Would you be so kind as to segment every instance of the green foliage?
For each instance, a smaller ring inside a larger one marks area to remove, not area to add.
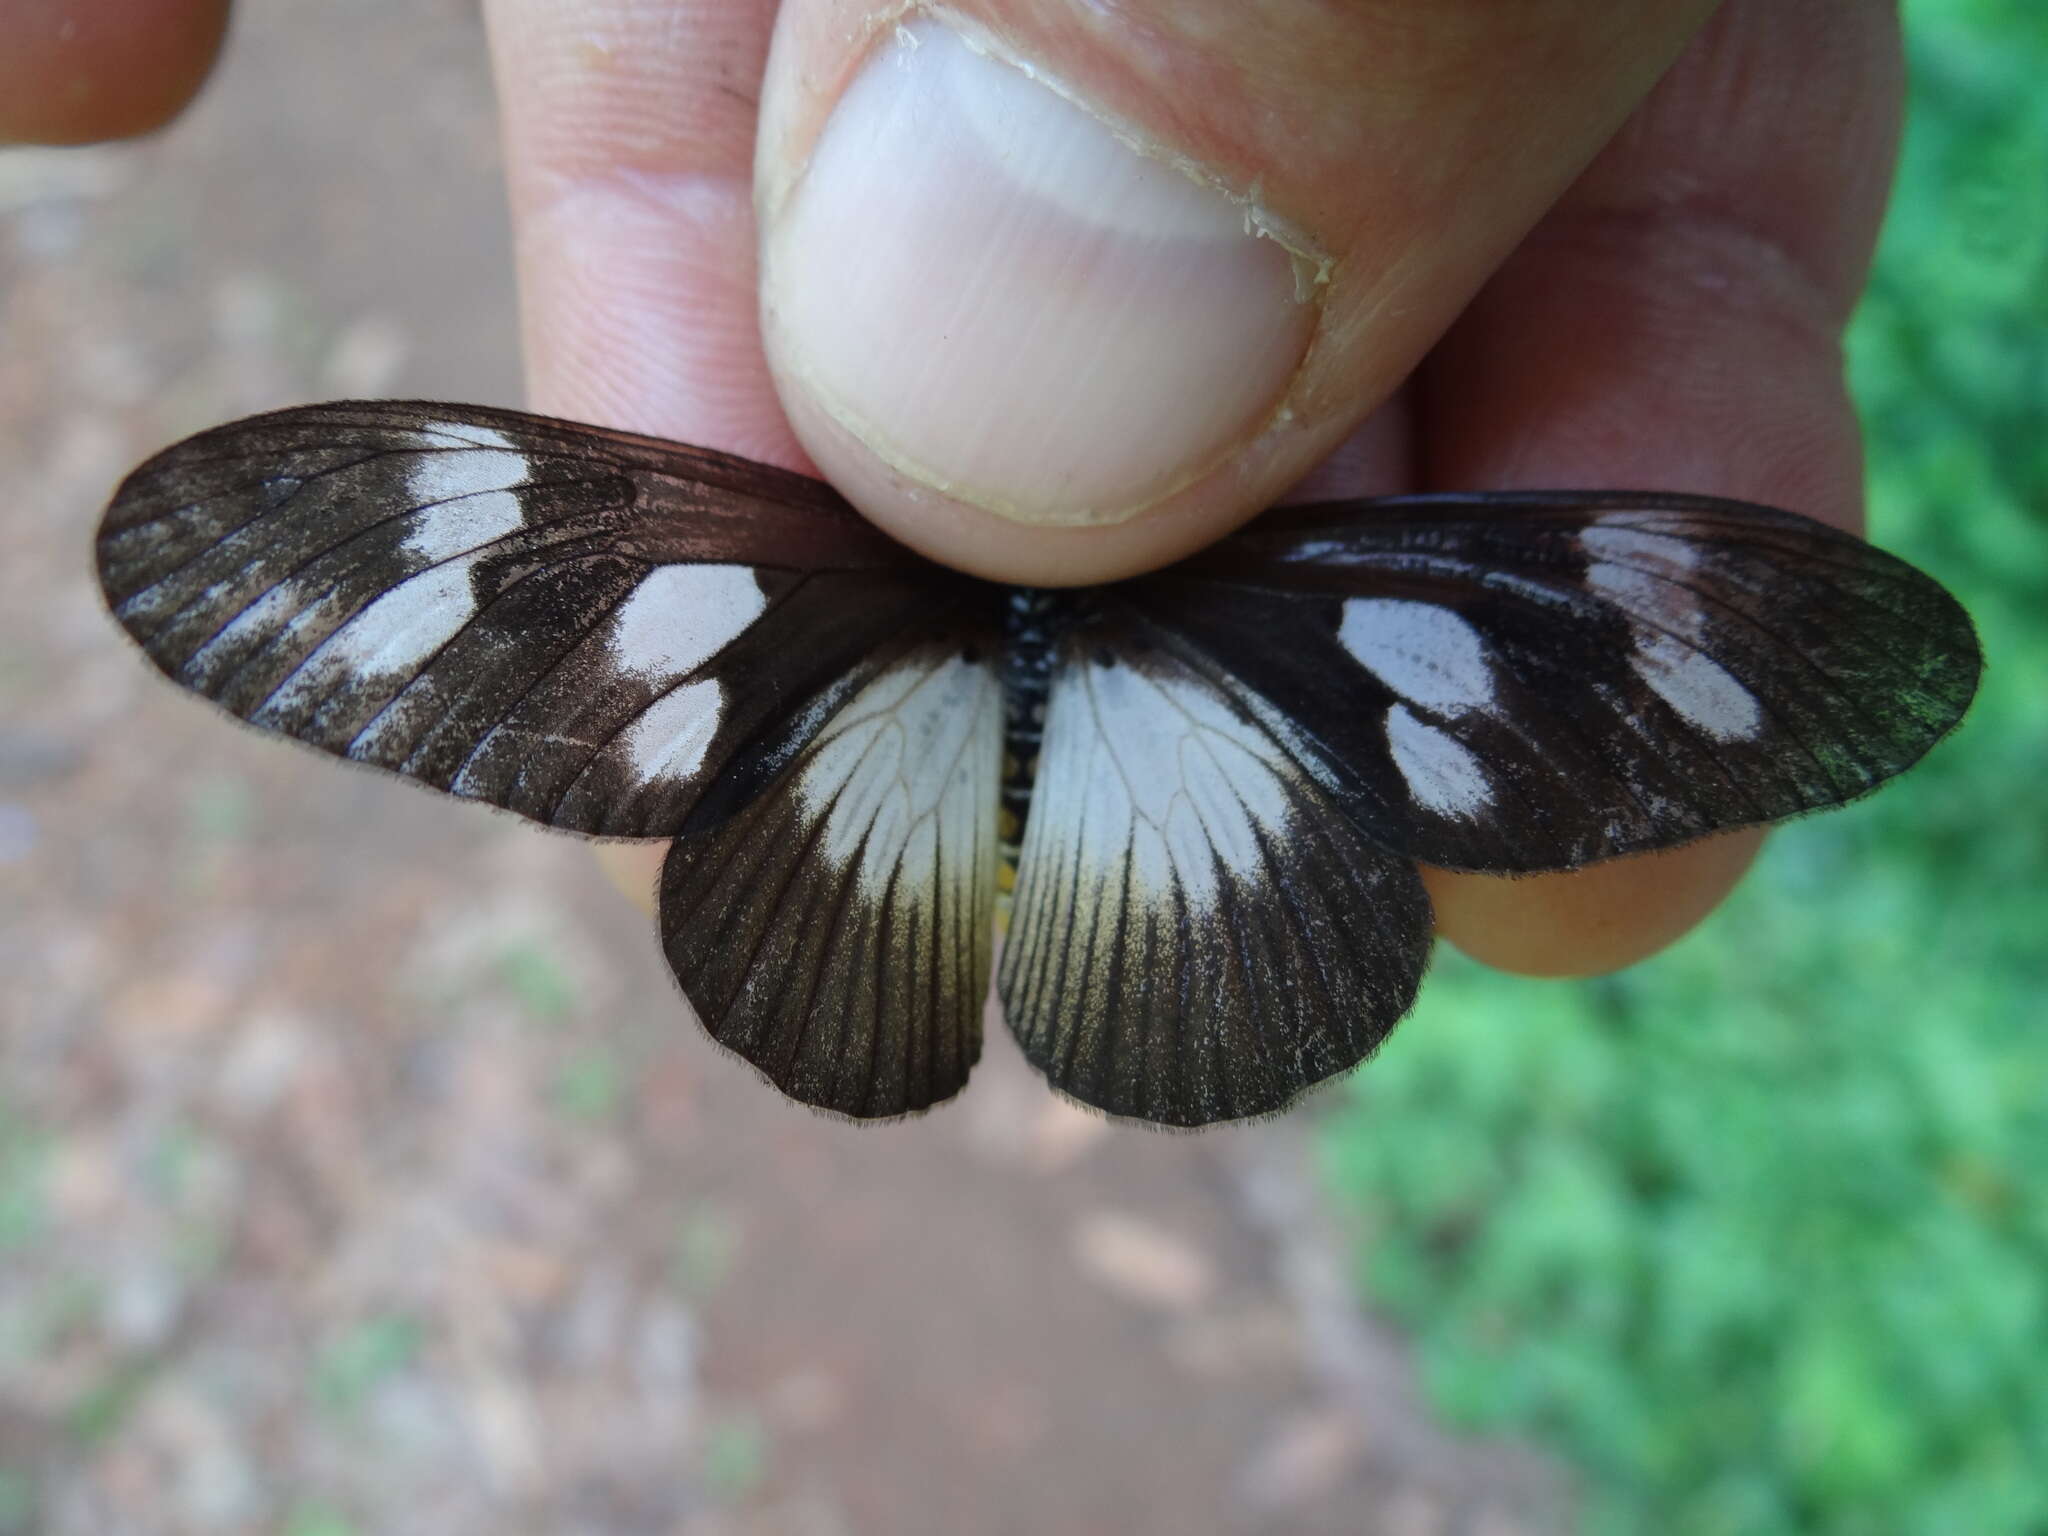
[[[537,942],[526,942],[506,948],[500,958],[499,966],[502,977],[531,1017],[540,1022],[556,1025],[569,1018],[574,1011],[577,989],[573,979],[551,952]]]
[[[1907,5],[1915,99],[1899,196],[1850,352],[1870,435],[1875,536],[1948,581],[1977,616],[1991,666],[1973,718],[1919,770],[1868,804],[1778,833],[1754,877],[1706,930],[1621,978],[1564,987],[1504,979],[1446,954],[1417,1011],[1329,1123],[1329,1176],[1363,1217],[1366,1289],[1412,1329],[1435,1402],[1459,1423],[1537,1436],[1582,1468],[1595,1531],[2012,1534],[2043,1529],[2048,1453],[2048,922],[2048,476],[2048,92],[2048,9],[2034,0],[1927,0]]]
[[[700,1474],[707,1494],[722,1502],[738,1502],[753,1493],[762,1484],[768,1469],[769,1445],[761,1426],[749,1417],[734,1417],[714,1423],[707,1432],[701,1452]]]
[[[130,1359],[112,1361],[68,1406],[65,1421],[70,1434],[86,1448],[97,1448],[117,1435],[163,1365],[159,1359]]]
[[[738,1226],[727,1212],[713,1205],[704,1204],[689,1212],[678,1225],[669,1264],[670,1281],[686,1296],[705,1298],[717,1290],[730,1272],[741,1245]]]
[[[0,1253],[26,1245],[42,1230],[46,1216],[43,1189],[43,1173],[48,1137],[0,1101]]]
[[[411,1365],[420,1353],[423,1333],[417,1320],[401,1313],[377,1313],[357,1319],[329,1339],[315,1358],[312,1383],[314,1397],[323,1409],[340,1418],[357,1412],[377,1387]]]
[[[36,1484],[27,1472],[0,1465],[0,1536],[30,1536],[35,1527],[37,1505]]]
[[[615,1114],[625,1094],[625,1073],[618,1060],[601,1050],[592,1048],[580,1052],[564,1065],[556,1079],[553,1095],[558,1108],[568,1117],[589,1122],[604,1122]]]
[[[283,1536],[357,1536],[357,1527],[344,1516],[325,1504],[309,1502],[294,1507],[283,1525]]]

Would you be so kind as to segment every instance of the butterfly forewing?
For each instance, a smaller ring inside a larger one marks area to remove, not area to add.
[[[818,702],[874,673],[956,587],[888,542],[815,482],[738,459],[508,413],[399,403],[305,408],[218,429],[157,456],[123,484],[100,534],[101,576],[115,614],[165,673],[254,723],[341,755],[576,831],[636,837],[676,833],[707,790],[733,776],[759,782],[823,721]]]
[[[1429,953],[1431,911],[1413,864],[1375,847],[1258,719],[1105,599],[1099,621],[1069,633],[1057,662],[998,986],[1007,1020],[1029,1059],[1064,1093],[1116,1115],[1192,1127],[1273,1112],[1368,1055],[1411,1004]]]
[[[1507,873],[1567,868],[1848,802],[1911,765],[1960,719],[1974,690],[1980,662],[1969,619],[1944,589],[1901,561],[1807,518],[1731,502],[1689,497],[1507,495],[1408,499],[1278,513],[1200,560],[1130,585],[1130,601],[1184,643],[1217,685],[1279,721],[1293,752],[1381,845],[1434,865]]]
[[[665,864],[660,889],[660,926],[669,963],[713,1038],[749,1060],[790,1097],[849,1116],[872,1119],[924,1109],[958,1092],[978,1055],[989,976],[997,874],[996,812],[1003,716],[991,630],[966,621],[943,638],[921,643],[880,671],[830,716],[770,792],[756,796],[710,832],[677,839]]]

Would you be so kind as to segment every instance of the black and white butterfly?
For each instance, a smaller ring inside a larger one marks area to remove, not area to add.
[[[1271,1113],[1370,1054],[1412,1004],[1431,947],[1432,913],[1415,865],[1500,873],[1560,870],[1851,801],[1917,761],[1965,712],[1981,665],[1969,618],[1936,582],[1852,537],[1785,511],[1683,495],[1591,493],[1405,497],[1278,510],[1181,565],[1111,586],[1059,592],[993,586],[929,563],[883,536],[822,483],[716,452],[505,411],[424,403],[347,403],[282,411],[210,430],[155,456],[122,484],[98,534],[99,571],[112,612],[163,673],[256,725],[548,825],[598,837],[674,839],[659,884],[660,937],[675,975],[709,1032],[797,1100],[862,1119],[918,1112],[959,1091],[978,1055],[1000,903],[1010,914],[996,989],[1023,1050],[1059,1091],[1118,1115],[1184,1127]]]

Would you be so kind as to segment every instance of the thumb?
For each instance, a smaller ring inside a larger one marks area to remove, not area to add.
[[[966,0],[945,9],[876,7],[864,0],[787,0],[767,70],[757,165],[764,337],[785,410],[819,467],[878,523],[932,556],[992,578],[1043,583],[1097,581],[1158,566],[1201,546],[1278,499],[1390,394],[1500,261],[1621,123],[1712,8],[1711,0],[1401,0],[1329,6],[1166,0],[1083,6],[1067,0]]]

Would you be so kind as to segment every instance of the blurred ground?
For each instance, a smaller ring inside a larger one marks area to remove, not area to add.
[[[245,12],[222,77],[172,134],[142,148],[0,155],[0,1069],[0,1536],[22,1533],[918,1533],[1295,1531],[1403,1535],[1554,1530],[1564,1505],[1556,1474],[1515,1449],[1458,1445],[1420,1417],[1394,1342],[1355,1314],[1290,1124],[1188,1139],[1111,1128],[1052,1102],[1000,1033],[965,1100],[914,1125],[861,1132],[781,1103],[686,1024],[645,921],[618,902],[576,845],[258,740],[160,685],[101,615],[86,558],[91,524],[117,476],[150,449],[216,420],[302,398],[395,393],[518,403],[512,300],[481,36],[468,5],[283,1]]]

